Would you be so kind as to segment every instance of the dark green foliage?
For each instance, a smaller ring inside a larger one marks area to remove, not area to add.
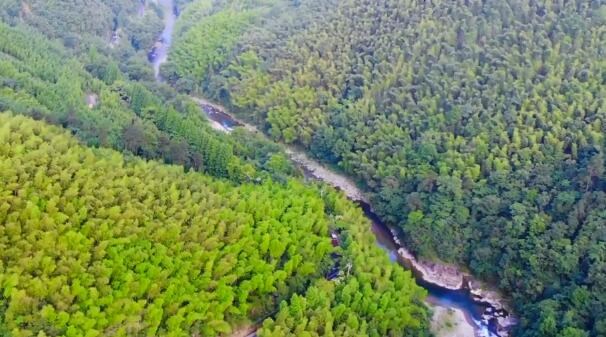
[[[243,152],[234,153],[235,139],[215,133],[209,127],[201,109],[186,97],[178,95],[169,88],[163,87],[151,89],[142,84],[123,80],[123,76],[114,63],[105,64],[101,62],[102,56],[93,49],[87,54],[84,67],[77,59],[69,57],[60,47],[31,32],[27,32],[0,24],[0,79],[5,84],[0,90],[0,111],[10,110],[65,127],[90,146],[107,146],[126,151],[149,158],[160,158],[170,163],[179,164],[212,174],[218,177],[228,177],[235,181],[244,181],[258,176],[257,169],[265,171],[265,160],[260,161]],[[96,102],[90,106],[86,105],[94,98]]]
[[[24,24],[30,26],[49,37],[62,41],[64,46],[70,49],[86,51],[92,43],[105,47],[110,45],[114,31],[118,33],[122,42],[121,47],[133,48],[137,50],[150,48],[162,28],[161,11],[152,1],[144,0],[67,0],[57,1],[35,0],[0,0],[0,17],[3,21],[12,25]]]
[[[337,165],[360,181],[372,192],[373,205],[385,220],[404,229],[405,241],[422,257],[469,265],[477,275],[495,282],[513,297],[521,317],[520,336],[603,336],[606,332],[606,289],[602,278],[605,234],[604,123],[606,115],[606,5],[600,1],[555,1],[489,0],[433,1],[395,0],[380,1],[347,0],[343,1],[303,1],[269,20],[257,22],[243,33],[226,62],[194,81],[205,81],[206,93],[220,99],[247,120],[254,121],[276,139],[305,146],[317,156]]]

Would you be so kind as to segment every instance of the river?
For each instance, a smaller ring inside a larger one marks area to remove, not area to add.
[[[432,307],[450,309],[460,312],[463,318],[472,328],[476,337],[501,337],[509,335],[509,330],[515,322],[515,318],[509,314],[508,309],[502,304],[503,300],[499,294],[493,291],[482,289],[483,285],[468,274],[460,272],[452,266],[444,266],[418,261],[402,244],[399,239],[400,234],[386,225],[373,210],[365,195],[352,180],[343,175],[308,157],[304,152],[284,144],[285,152],[289,157],[303,172],[306,179],[322,181],[340,190],[351,200],[357,202],[372,223],[372,230],[377,239],[377,245],[388,253],[392,262],[397,263],[412,271],[418,284],[428,291],[427,303]],[[256,127],[239,120],[228,113],[220,106],[199,98],[193,98],[198,104],[209,120],[213,128],[219,131],[228,133],[237,127],[243,127],[253,132],[259,132]],[[443,334],[446,337],[465,336],[453,334]]]
[[[399,240],[400,234],[382,222],[374,212],[365,195],[352,180],[308,157],[304,152],[285,145],[285,151],[291,160],[303,171],[306,178],[322,181],[342,191],[350,199],[358,203],[372,223],[372,230],[377,239],[377,245],[386,251],[392,261],[412,271],[418,284],[428,291],[427,303],[437,312],[447,310],[458,314],[460,324],[465,326],[457,332],[467,332],[465,325],[472,331],[475,337],[500,337],[509,336],[509,331],[516,321],[514,317],[510,315],[502,297],[496,292],[483,289],[484,285],[468,274],[462,273],[455,267],[418,261]],[[159,72],[160,67],[167,59],[172,39],[172,34],[178,11],[171,0],[157,0],[164,10],[165,16],[165,28],[149,55],[157,81],[161,80]],[[193,98],[204,112],[213,128],[223,132],[230,132],[236,127],[243,127],[253,132],[258,132],[255,126],[243,122],[231,115],[222,107],[200,98]],[[442,337],[472,337],[467,335],[456,334],[455,332],[438,334]]]
[[[178,11],[172,0],[157,0],[158,5],[161,7],[164,14],[164,28],[160,36],[148,54],[148,58],[153,65],[154,75],[157,80],[160,80],[160,66],[167,61],[169,51],[171,46],[174,27],[177,17]]]

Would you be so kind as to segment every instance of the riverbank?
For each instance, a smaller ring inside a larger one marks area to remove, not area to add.
[[[472,275],[461,271],[455,266],[424,261],[420,261],[408,250],[401,245],[397,250],[398,256],[404,264],[416,274],[418,279],[422,280],[427,285],[431,285],[457,292],[461,292],[472,298],[474,302],[485,306],[479,318],[481,324],[490,328],[489,332],[484,332],[479,336],[491,336],[490,332],[499,337],[506,337],[510,335],[510,331],[517,323],[517,319],[511,314],[512,310],[509,304],[497,290],[492,289],[484,283],[474,279]],[[393,239],[399,243],[398,237],[394,235]]]
[[[429,305],[433,313],[430,330],[437,337],[472,337],[477,335],[474,328],[473,322],[470,322],[463,311],[459,309],[448,308],[446,307]]]
[[[308,157],[303,151],[284,145],[286,154],[305,174],[309,178],[322,181],[340,190],[351,200],[359,203],[372,223],[384,229],[380,230],[385,233],[386,241],[381,243],[381,237],[377,236],[378,244],[382,246],[388,246],[389,255],[396,255],[398,260],[403,266],[412,270],[417,282],[437,298],[441,296],[449,300],[432,304],[454,311],[458,327],[469,333],[469,320],[474,323],[471,327],[479,337],[486,330],[485,336],[507,337],[510,326],[516,322],[510,315],[500,294],[483,288],[481,283],[473,279],[471,275],[461,272],[457,267],[423,261],[419,261],[400,241],[396,232],[386,226],[373,211],[363,191],[349,178],[332,170],[324,165]],[[212,128],[220,131],[229,133],[236,127],[243,127],[252,133],[260,133],[256,127],[234,117],[222,106],[197,97],[191,97],[206,115]],[[166,61],[172,37],[172,32],[176,17],[175,11],[167,11],[168,8],[173,6],[172,0],[159,0],[165,7],[165,13],[171,13],[165,17],[165,28],[159,41],[161,44],[159,49],[154,48],[152,61],[156,75],[156,79],[160,82],[159,69],[161,64]],[[473,319],[460,320],[461,315],[456,313],[458,309],[465,317],[473,317]],[[458,306],[451,302],[454,298],[458,302]]]
[[[167,61],[172,41],[173,30],[177,19],[175,7],[173,0],[157,0],[158,4],[164,13],[164,29],[152,49],[148,54],[148,57],[152,64],[155,78],[159,81],[161,80],[160,71],[161,66]]]
[[[335,172],[307,156],[304,152],[297,150],[290,146],[284,145],[285,152],[291,161],[304,170],[307,175],[326,182],[342,191],[350,200],[368,203],[368,201],[362,192],[352,180],[342,175]],[[216,130],[227,133],[231,131],[231,126],[239,126],[243,127],[250,132],[256,133],[260,132],[256,127],[234,117],[226,112],[226,109],[222,106],[197,97],[191,97],[193,101],[197,103],[208,116],[211,127]],[[226,126],[224,121],[226,117],[230,118],[233,122]]]
[[[471,323],[478,336],[507,337],[511,328],[516,322],[515,318],[510,314],[511,309],[500,293],[488,287],[483,283],[474,279],[472,275],[462,271],[455,266],[420,260],[408,249],[402,243],[397,232],[383,224],[374,212],[363,192],[352,180],[332,170],[326,166],[310,158],[305,153],[290,146],[284,145],[286,154],[305,174],[309,178],[322,181],[342,191],[350,200],[359,202],[368,217],[374,222],[379,223],[386,229],[392,245],[390,254],[396,254],[399,262],[414,273],[419,283],[425,287],[436,287],[443,291],[449,291],[456,294],[456,298],[460,299],[464,297],[476,304],[473,310],[468,308],[469,313],[463,313],[463,316],[473,316],[473,319],[458,320],[458,325],[463,326]],[[252,132],[260,132],[256,127],[234,117],[230,114],[220,105],[212,103],[204,99],[192,97],[206,114],[213,128],[223,132],[230,132],[236,126],[241,126]],[[458,308],[448,307],[450,309],[462,311]],[[472,306],[467,302],[467,308]],[[460,318],[458,314],[453,315]]]

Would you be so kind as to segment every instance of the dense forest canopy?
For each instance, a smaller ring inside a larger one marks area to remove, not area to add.
[[[4,1],[0,26],[0,113],[0,139],[0,336],[153,336],[227,336],[241,328],[261,325],[259,336],[429,336],[428,311],[423,302],[427,293],[416,285],[410,273],[391,264],[383,252],[375,246],[368,222],[354,205],[327,187],[306,187],[291,177],[298,175],[277,145],[242,129],[225,136],[212,131],[197,104],[165,85],[155,83],[145,56],[160,29],[161,10],[152,1],[74,1],[70,2]],[[329,231],[339,231],[343,243],[335,248],[330,242]],[[80,14],[92,11],[100,14],[88,21]],[[134,156],[158,160],[175,166],[143,161]],[[37,122],[14,114],[32,116]]]
[[[91,41],[110,43],[115,32],[123,43],[118,43],[123,49],[127,47],[135,50],[149,48],[162,28],[162,9],[155,1],[143,0],[68,0],[58,1],[36,0],[0,0],[0,16],[4,22],[14,25],[28,25],[50,37],[61,41],[68,49],[85,50],[90,47]]]
[[[376,246],[360,211],[329,188],[302,186],[278,145],[241,129],[228,136],[211,130],[199,107],[187,94],[211,96],[277,140],[299,146],[358,180],[371,196],[373,207],[387,222],[399,228],[407,245],[423,258],[463,265],[511,295],[521,320],[515,335],[523,337],[597,337],[606,335],[606,187],[603,125],[606,112],[606,4],[601,0],[378,0],[179,0],[173,50],[160,72],[167,83],[157,83],[147,58],[163,26],[163,6],[152,0],[0,0],[0,297],[0,336],[226,335],[243,326],[260,324],[259,336],[428,336],[425,294],[405,271],[390,263]],[[328,234],[340,230],[342,246],[331,247]],[[326,280],[326,273],[336,266],[344,272],[337,280]]]
[[[301,145],[317,156],[357,178],[372,194],[373,204],[382,217],[403,230],[405,240],[421,257],[466,265],[479,276],[493,281],[513,297],[522,319],[519,336],[606,336],[606,207],[604,159],[604,121],[606,113],[606,4],[599,0],[502,0],[418,1],[413,0],[267,1],[265,6],[282,6],[279,14],[269,10],[252,13],[238,1],[210,8],[209,2],[199,0],[190,5],[201,19],[178,39],[165,69],[178,89],[216,97],[242,117],[258,124],[277,140]],[[224,49],[213,37],[228,35]],[[228,14],[235,20],[222,20]]]
[[[271,182],[237,185],[192,172],[184,174],[182,166],[169,166],[122,155],[112,150],[85,148],[65,131],[28,118],[1,113],[0,122],[0,334],[14,336],[227,336],[233,329],[261,320],[278,310],[278,317],[265,322],[260,336],[427,336],[427,310],[422,304],[426,292],[415,284],[411,274],[390,263],[384,253],[375,246],[368,222],[352,204],[333,191],[304,185],[292,179],[285,185]],[[348,273],[333,281],[324,280],[324,273],[336,263],[349,265]],[[335,248],[330,242],[329,229],[342,232],[343,244]]]

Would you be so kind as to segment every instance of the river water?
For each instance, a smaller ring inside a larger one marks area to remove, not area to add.
[[[148,54],[148,58],[153,65],[154,75],[157,80],[160,80],[160,66],[167,61],[169,51],[171,46],[174,27],[177,17],[177,9],[172,0],[157,0],[158,5],[162,8],[164,15],[164,28],[160,36]]]
[[[418,284],[429,292],[427,300],[429,305],[462,311],[467,321],[473,328],[475,337],[494,337],[505,336],[507,332],[499,331],[497,324],[497,316],[509,317],[509,313],[486,302],[476,300],[469,290],[464,287],[456,291],[425,280],[421,274],[415,270],[410,261],[397,252],[402,246],[397,243],[391,230],[374,212],[364,195],[351,180],[311,159],[299,150],[289,147],[285,147],[287,153],[290,158],[303,172],[306,179],[322,181],[342,191],[353,201],[357,202],[364,212],[366,216],[372,223],[372,230],[376,237],[378,246],[384,250],[389,255],[392,262],[397,263],[412,271]],[[230,132],[236,127],[245,127],[252,131],[256,131],[255,127],[238,120],[229,114],[221,107],[202,99],[195,99],[215,129],[224,132]]]
[[[482,316],[488,312],[497,310],[488,304],[475,301],[468,290],[463,289],[459,290],[454,290],[438,286],[426,281],[417,273],[413,269],[413,273],[415,277],[417,284],[424,288],[428,291],[428,296],[426,300],[430,305],[461,310],[464,314],[469,324],[473,326],[476,337],[498,337],[497,329],[494,323]],[[394,241],[392,233],[389,229],[372,210],[369,204],[362,202],[358,202],[366,215],[372,222],[372,230],[376,237],[378,246],[388,253],[391,261],[399,264],[408,269],[411,269],[410,264],[396,251],[401,247]]]
[[[499,332],[496,324],[497,316],[509,316],[505,310],[496,308],[490,304],[476,300],[469,290],[464,288],[458,290],[454,290],[426,281],[398,251],[402,247],[394,237],[392,232],[373,211],[363,194],[348,178],[325,167],[319,163],[307,157],[303,152],[287,147],[287,153],[296,165],[302,169],[307,179],[321,180],[341,190],[352,200],[358,202],[365,214],[372,221],[372,230],[377,239],[377,245],[385,251],[393,262],[413,271],[417,283],[428,291],[427,301],[429,305],[459,310],[463,312],[468,323],[473,326],[475,337],[496,337],[508,335]],[[148,55],[153,66],[156,79],[161,82],[159,71],[162,64],[166,62],[172,41],[172,35],[178,11],[172,0],[156,0],[163,9],[165,14],[165,27],[160,37]],[[239,121],[229,114],[221,107],[202,99],[195,99],[208,118],[213,128],[225,132],[231,132],[235,127],[242,126],[252,131],[256,131],[255,127]]]

